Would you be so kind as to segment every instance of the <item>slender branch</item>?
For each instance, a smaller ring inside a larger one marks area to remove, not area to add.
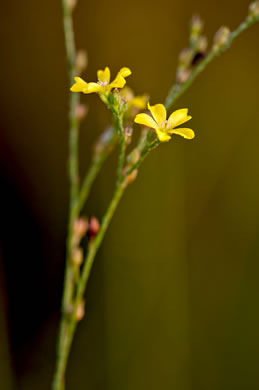
[[[92,243],[90,243],[88,252],[84,262],[82,271],[73,305],[73,312],[70,317],[65,339],[63,341],[62,349],[60,357],[60,370],[65,373],[69,354],[73,338],[78,322],[77,315],[78,309],[82,301],[86,287],[97,252],[102,242],[111,220],[115,212],[121,198],[127,186],[127,177],[136,169],[138,169],[150,151],[157,147],[160,143],[157,139],[155,141],[143,148],[140,159],[128,170],[122,180],[116,188],[112,199],[102,221],[100,229],[98,234]]]
[[[70,190],[70,205],[68,231],[66,247],[67,247],[66,262],[65,276],[62,303],[62,316],[60,326],[57,348],[57,362],[55,374],[53,382],[53,390],[62,390],[64,387],[64,379],[65,371],[62,362],[62,351],[67,338],[68,314],[69,307],[71,304],[73,293],[74,284],[73,279],[73,267],[71,263],[72,240],[73,232],[73,225],[77,216],[76,207],[78,196],[79,179],[78,172],[78,135],[79,123],[76,117],[76,108],[79,102],[80,96],[79,94],[69,94],[69,168]],[[63,20],[67,61],[67,66],[69,78],[69,84],[72,84],[75,71],[75,48],[73,26],[71,11],[68,6],[67,0],[62,0],[63,12]]]
[[[77,210],[77,214],[79,215],[87,199],[91,189],[93,183],[101,168],[113,149],[117,141],[117,136],[116,132],[114,128],[108,128],[101,136],[97,143],[93,157],[92,162],[88,171],[83,181],[82,186],[80,191],[76,208]]]
[[[126,188],[126,177],[116,189],[113,197],[106,213],[102,221],[101,227],[99,232],[95,239],[89,246],[89,250],[85,260],[83,268],[79,282],[77,291],[73,306],[74,309],[72,314],[68,325],[65,339],[63,341],[62,349],[60,357],[60,371],[65,372],[69,355],[70,350],[73,338],[78,322],[77,315],[78,309],[82,301],[85,290],[96,254],[101,244],[110,222],[113,216],[119,202]],[[58,387],[52,390],[63,389]]]
[[[116,125],[119,135],[119,154],[118,161],[117,178],[116,187],[118,187],[119,186],[122,179],[122,174],[124,165],[126,149],[126,141],[124,133],[123,122],[123,120],[122,115],[116,114],[115,119]]]
[[[134,171],[138,169],[150,152],[156,148],[161,142],[157,139],[156,140],[149,144],[146,144],[141,153],[140,157],[136,163],[131,167],[127,170],[125,176],[127,177]]]
[[[78,195],[79,182],[78,165],[78,149],[79,123],[76,117],[76,108],[79,102],[80,96],[79,94],[70,94],[69,97],[69,167],[70,189],[70,207],[69,220],[67,244],[67,262],[66,266],[65,289],[63,300],[63,312],[66,311],[71,301],[72,295],[71,268],[71,264],[70,264],[73,228],[73,223],[76,217],[76,207]],[[69,77],[69,84],[72,84],[75,73],[75,59],[76,53],[74,39],[73,24],[71,11],[68,6],[67,0],[62,0],[63,10],[63,17],[65,40],[67,59],[67,65]]]
[[[170,89],[165,101],[165,108],[170,109],[177,99],[189,88],[200,73],[209,65],[212,60],[223,52],[230,47],[232,43],[239,35],[250,27],[254,24],[259,21],[259,16],[253,18],[249,17],[242,23],[238,27],[238,28],[231,33],[228,39],[224,45],[219,47],[216,49],[212,49],[209,53],[199,65],[195,68],[190,76],[185,83],[181,85],[175,84]]]

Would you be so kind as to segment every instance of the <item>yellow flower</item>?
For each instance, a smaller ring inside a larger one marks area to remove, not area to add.
[[[96,93],[103,94],[107,92],[109,93],[113,88],[123,88],[126,82],[125,78],[131,75],[131,71],[129,68],[123,67],[118,73],[115,79],[110,83],[110,70],[108,66],[103,70],[98,70],[97,74],[98,80],[97,84],[93,82],[87,83],[82,78],[78,77],[74,78],[76,82],[70,89],[73,92],[82,92],[86,94],[92,93]]]
[[[150,106],[148,102],[148,108],[152,115],[154,119],[150,116],[144,113],[138,114],[135,118],[135,122],[146,126],[152,128],[156,131],[158,137],[161,142],[169,141],[171,138],[170,134],[176,134],[181,136],[187,139],[192,139],[195,135],[192,129],[186,128],[181,128],[175,129],[175,127],[180,125],[186,122],[191,119],[191,116],[188,116],[188,109],[181,109],[177,110],[170,115],[168,119],[166,119],[167,115],[164,105],[158,104]]]
[[[121,96],[127,101],[129,110],[134,107],[138,109],[139,110],[143,110],[146,108],[147,104],[148,96],[146,95],[139,96],[135,96],[133,91],[130,87],[126,86],[121,90]]]

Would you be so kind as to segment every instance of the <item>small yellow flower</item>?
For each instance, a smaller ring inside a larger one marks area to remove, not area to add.
[[[143,110],[146,108],[147,104],[148,96],[146,95],[139,96],[135,96],[133,91],[130,87],[126,86],[121,90],[121,96],[127,101],[129,110],[132,108],[136,108],[139,110]]]
[[[135,118],[135,122],[146,126],[152,128],[156,131],[158,137],[161,142],[169,141],[171,138],[170,134],[176,134],[181,136],[187,139],[192,139],[195,135],[192,129],[186,128],[181,128],[175,129],[175,127],[180,125],[186,122],[191,119],[191,116],[188,116],[188,109],[181,109],[177,110],[170,115],[167,121],[167,114],[164,105],[158,104],[150,106],[148,102],[148,108],[154,118],[144,113],[138,114]]]
[[[108,66],[103,70],[98,70],[97,74],[98,80],[97,84],[93,82],[87,83],[82,78],[78,77],[74,78],[76,82],[70,89],[73,92],[82,92],[86,94],[92,93],[96,93],[103,94],[107,92],[109,93],[113,88],[123,88],[126,82],[125,78],[131,75],[131,71],[129,68],[123,67],[118,73],[115,79],[110,83],[110,70]]]

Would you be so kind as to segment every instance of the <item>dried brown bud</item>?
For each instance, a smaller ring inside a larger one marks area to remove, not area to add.
[[[75,71],[77,75],[81,75],[82,73],[86,68],[88,64],[88,59],[86,51],[81,49],[77,53],[75,63]]]
[[[249,17],[254,18],[255,18],[259,17],[259,1],[255,1],[249,5]]]
[[[81,248],[79,247],[75,247],[73,250],[72,254],[72,258],[73,264],[77,267],[81,265],[83,261],[83,252]]]
[[[74,234],[76,237],[76,238],[80,240],[86,233],[88,228],[88,222],[87,218],[81,217],[74,221],[74,227],[73,225],[74,230]]]
[[[75,115],[77,119],[81,121],[83,119],[84,119],[88,112],[88,107],[86,105],[82,104],[78,104],[75,109]]]
[[[96,236],[99,231],[100,227],[100,225],[98,219],[95,217],[91,217],[89,224],[88,233],[90,237],[95,236]]]
[[[67,5],[70,11],[73,11],[77,4],[77,0],[67,0]]]
[[[77,321],[83,320],[81,319],[84,317],[85,311],[85,305],[84,301],[81,301],[76,309],[76,311],[75,316]]]
[[[224,47],[227,43],[230,36],[230,30],[228,27],[222,26],[216,33],[214,37],[214,41],[213,50],[218,50]]]

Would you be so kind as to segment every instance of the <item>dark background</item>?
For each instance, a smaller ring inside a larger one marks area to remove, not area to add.
[[[213,62],[188,91],[176,104],[175,108],[189,107],[193,119],[190,123],[197,135],[194,141],[186,141],[179,137],[157,149],[145,162],[135,183],[128,190],[116,214],[97,257],[87,290],[86,316],[79,327],[70,358],[67,379],[68,389],[124,390],[153,389],[202,390],[259,389],[259,304],[259,201],[259,155],[258,78],[259,58],[258,46],[259,24],[240,36],[230,50]],[[63,276],[68,197],[67,167],[68,143],[67,111],[69,88],[67,76],[60,1],[41,1],[1,2],[0,23],[1,56],[0,121],[1,236],[0,247],[0,389],[42,390],[49,389],[54,367],[56,337]],[[246,17],[249,1],[163,0],[157,2],[143,1],[80,1],[74,14],[77,48],[87,48],[89,59],[88,69],[83,76],[90,81],[96,79],[96,70],[109,65],[114,75],[121,66],[129,66],[134,74],[126,81],[138,93],[149,92],[152,103],[162,102],[174,78],[178,53],[188,40],[188,25],[192,14],[199,12],[205,20],[205,30],[211,43],[215,31],[223,24],[233,29]],[[109,122],[110,117],[96,95],[83,96],[89,107],[89,114],[82,125],[80,141],[80,156],[82,175],[90,158],[91,144]],[[101,217],[107,206],[113,189],[116,154],[109,160],[95,186],[84,213]]]

